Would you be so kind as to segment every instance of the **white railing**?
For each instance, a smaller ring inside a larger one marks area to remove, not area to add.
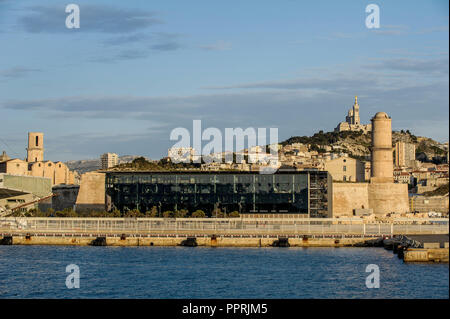
[[[421,234],[441,234],[449,232],[449,220],[440,218],[415,219],[386,222],[364,222],[360,219],[347,219],[301,218],[295,219],[269,218],[22,218],[9,217],[0,219],[0,233],[21,232],[46,233],[134,233],[138,234],[147,233],[187,233],[191,232],[208,234],[212,233],[223,234],[291,234],[304,235],[308,234],[337,235],[368,235]]]

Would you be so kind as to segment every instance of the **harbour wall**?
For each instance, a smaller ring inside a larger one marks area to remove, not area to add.
[[[183,242],[190,238],[195,238],[195,241],[198,246],[215,247],[269,247],[273,246],[275,242],[281,239],[287,238],[290,247],[342,247],[351,246],[377,237],[354,237],[328,236],[324,237],[276,236],[185,236],[124,236],[120,235],[114,236],[109,236],[100,234],[92,235],[71,235],[55,234],[51,235],[27,234],[0,234],[0,241],[11,236],[12,240],[11,245],[62,245],[85,246],[92,245],[95,240],[104,236],[106,246],[183,246]]]

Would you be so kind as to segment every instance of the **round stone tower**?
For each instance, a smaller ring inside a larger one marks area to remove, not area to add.
[[[380,183],[393,183],[393,162],[392,139],[391,118],[384,112],[379,112],[371,119],[372,125],[372,143],[371,166],[371,182]]]
[[[36,132],[29,132],[28,135],[27,161],[28,162],[39,162],[44,160],[43,134],[44,133]]]

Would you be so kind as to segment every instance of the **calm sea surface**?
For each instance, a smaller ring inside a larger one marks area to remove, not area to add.
[[[133,247],[9,246],[0,246],[0,298],[449,298],[449,264],[406,264],[391,252],[380,248],[241,248]],[[377,264],[380,270],[380,289],[367,289],[365,283],[367,274],[365,270],[368,264]],[[71,263],[80,267],[80,289],[66,289],[66,267]]]

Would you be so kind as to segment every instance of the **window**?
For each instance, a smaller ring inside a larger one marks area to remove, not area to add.
[[[347,179],[345,175],[343,177],[343,181],[346,181]]]
[[[343,171],[346,171],[346,166],[343,166]]]
[[[36,145],[34,146],[39,146],[39,138],[37,135],[35,139],[35,143]]]

